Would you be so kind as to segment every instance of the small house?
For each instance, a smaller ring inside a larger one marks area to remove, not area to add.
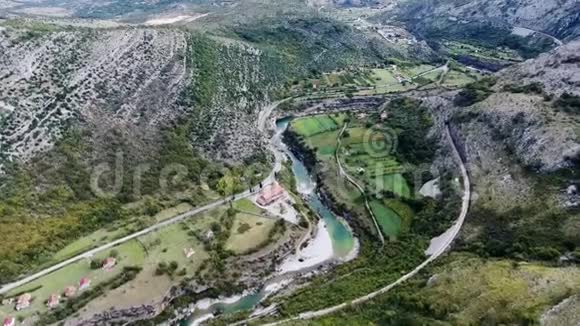
[[[54,308],[59,305],[60,301],[60,296],[56,294],[52,294],[49,298],[47,302],[48,309],[49,308]]]
[[[26,294],[23,294],[18,298],[16,306],[16,310],[19,311],[27,308],[30,306],[30,302],[32,298],[32,296],[28,293],[24,293]]]
[[[91,282],[90,279],[86,278],[82,278],[79,283],[79,289],[77,290],[81,291],[85,290],[90,287]]]
[[[73,297],[76,293],[77,290],[76,287],[72,286],[68,286],[67,288],[66,286],[64,293],[65,297],[69,298]]]
[[[102,265],[103,270],[109,270],[113,268],[116,264],[116,259],[112,257],[107,257],[103,262],[103,267]]]
[[[13,317],[7,317],[3,322],[3,326],[14,326],[16,322],[15,318]]]

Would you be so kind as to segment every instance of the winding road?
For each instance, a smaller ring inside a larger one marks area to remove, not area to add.
[[[267,325],[272,326],[299,320],[306,320],[320,317],[331,314],[348,307],[357,305],[368,301],[391,290],[414,276],[432,262],[439,258],[451,245],[459,233],[467,215],[471,198],[471,184],[467,170],[456,146],[451,136],[448,125],[446,128],[446,135],[453,149],[453,153],[455,158],[458,163],[463,180],[463,185],[464,191],[462,201],[462,205],[459,217],[454,225],[446,232],[447,238],[440,242],[429,257],[412,271],[406,274],[394,282],[376,291],[363,296],[332,307],[316,311],[306,312],[294,317],[268,324]]]

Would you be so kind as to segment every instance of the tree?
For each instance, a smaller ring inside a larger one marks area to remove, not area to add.
[[[177,262],[175,261],[171,261],[169,265],[169,271],[171,272],[175,272],[173,271],[177,270],[178,266],[179,266]]]
[[[92,259],[90,262],[90,268],[94,270],[102,267],[102,261],[98,259]]]

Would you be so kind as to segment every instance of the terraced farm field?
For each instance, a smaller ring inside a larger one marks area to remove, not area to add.
[[[370,127],[366,118],[359,117],[355,118],[351,116],[349,120],[352,127],[348,128],[343,135],[340,156],[344,167],[349,174],[359,180],[366,189],[367,195],[375,198],[371,203],[371,209],[376,216],[382,232],[389,238],[394,239],[402,232],[407,231],[415,213],[399,198],[412,198],[412,193],[407,181],[402,174],[405,169],[392,153],[391,142],[391,136]],[[292,122],[292,127],[303,139],[308,146],[316,150],[317,157],[323,161],[328,163],[330,167],[336,169],[335,159],[334,155],[337,147],[337,138],[342,127],[347,120],[345,114],[339,115],[322,115],[297,119]],[[354,202],[361,199],[358,189],[353,189],[353,195],[342,194],[338,189],[337,195],[347,201],[350,207],[360,206],[361,202]],[[363,208],[362,214],[366,213]],[[385,199],[394,196],[395,198]]]
[[[299,134],[305,137],[309,137],[314,135],[328,131],[332,131],[338,129],[338,126],[334,120],[330,117],[326,115],[321,115],[321,116],[301,118],[296,120],[292,122],[292,128]]]

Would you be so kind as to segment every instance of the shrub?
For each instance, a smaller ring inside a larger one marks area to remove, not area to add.
[[[565,92],[560,97],[554,104],[555,107],[561,109],[566,112],[569,113],[576,114],[580,114],[580,96],[578,96]]]
[[[487,77],[475,82],[470,84],[458,94],[454,100],[455,105],[464,107],[473,105],[474,104],[483,101],[493,93],[492,87],[497,83],[497,79],[492,77]]]

